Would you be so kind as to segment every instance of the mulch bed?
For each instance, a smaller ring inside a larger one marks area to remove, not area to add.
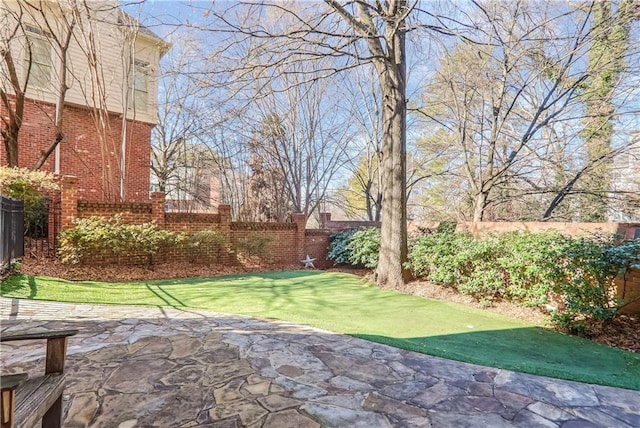
[[[489,307],[468,296],[460,294],[453,289],[432,284],[426,281],[414,281],[404,286],[401,292],[437,299],[450,301],[509,316],[540,326],[547,326],[548,314],[539,309],[527,307],[504,301],[493,302]],[[585,337],[604,344],[635,352],[640,352],[640,315],[618,315],[611,322],[594,327]]]
[[[283,266],[244,262],[244,264],[223,266],[215,265],[210,266],[187,263],[171,263],[155,265],[151,268],[143,266],[74,266],[62,265],[56,260],[45,258],[26,258],[20,268],[21,272],[28,275],[39,275],[74,280],[86,280],[116,282],[137,281],[200,277],[242,273],[301,269],[300,265]],[[545,326],[547,314],[535,308],[530,308],[507,302],[493,302],[491,306],[484,305],[469,296],[462,295],[449,288],[435,285],[425,281],[413,281],[397,291],[409,294],[454,302],[502,314],[541,326]],[[609,323],[594,328],[587,337],[604,344],[635,352],[640,352],[640,315],[619,315]],[[337,268],[328,270],[346,272],[373,279],[370,270]]]
[[[53,259],[43,258],[26,258],[20,267],[20,272],[29,275],[38,275],[59,278],[76,281],[94,281],[117,282],[144,281],[225,275],[249,272],[259,272],[301,269],[301,265],[293,265],[289,266],[254,263],[247,263],[239,265],[202,265],[184,262],[180,263],[165,263],[152,266],[119,266],[115,265],[93,266],[82,266],[64,265]]]

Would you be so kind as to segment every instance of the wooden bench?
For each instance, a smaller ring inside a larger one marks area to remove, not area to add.
[[[4,333],[0,334],[0,342],[46,339],[46,355],[44,375],[29,379],[26,374],[20,374],[0,376],[1,404],[0,424],[2,428],[25,427],[32,427],[42,420],[42,428],[60,427],[62,419],[62,396],[65,384],[64,364],[66,356],[68,337],[78,334],[78,330],[40,330],[38,331],[28,331]]]

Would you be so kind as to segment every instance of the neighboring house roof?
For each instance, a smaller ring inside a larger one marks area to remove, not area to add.
[[[151,30],[119,8],[117,0],[94,0],[83,2],[71,2],[55,0],[0,0],[0,37],[9,29],[7,57],[14,63],[15,80],[27,83],[24,98],[33,102],[26,102],[19,139],[18,165],[31,167],[58,137],[55,118],[61,116],[62,142],[43,164],[42,169],[78,176],[80,198],[91,200],[114,200],[118,197],[137,201],[148,200],[150,143],[151,128],[157,123],[158,70],[160,58],[171,47]],[[0,57],[0,89],[11,95],[15,93],[6,74],[5,60]],[[70,35],[69,44],[64,50],[55,42]],[[0,103],[0,114],[4,116],[11,105]],[[5,160],[4,145],[0,145],[0,165]],[[60,91],[63,75],[66,79],[66,92]],[[78,14],[70,13],[70,7],[78,7]]]
[[[138,34],[154,40],[160,47],[161,57],[171,48],[171,44],[167,42],[155,33],[150,29],[141,23],[140,21],[121,9],[119,10],[118,24],[127,26],[133,24],[133,26],[137,28]]]

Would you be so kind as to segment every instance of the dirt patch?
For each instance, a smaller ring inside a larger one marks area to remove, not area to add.
[[[95,266],[87,267],[62,265],[56,260],[44,258],[40,259],[26,258],[20,268],[21,272],[28,275],[39,275],[74,280],[82,280],[119,282],[201,277],[250,272],[257,272],[301,269],[300,265],[281,266],[253,263],[226,266],[216,265],[209,266],[186,263],[172,263],[157,265],[152,268],[136,266]],[[490,307],[471,297],[457,293],[454,289],[433,284],[427,281],[414,281],[407,284],[399,291],[408,294],[453,302],[501,314],[540,326],[547,326],[547,314],[536,308],[526,307],[509,302],[493,302]],[[608,345],[640,353],[640,316],[630,316],[620,315],[610,322],[594,328],[587,338]],[[361,276],[373,281],[373,276],[370,270],[362,269],[334,268],[329,270],[349,273]]]

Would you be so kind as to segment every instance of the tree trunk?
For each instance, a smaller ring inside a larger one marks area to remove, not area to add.
[[[372,221],[374,216],[373,213],[372,194],[371,196],[372,181],[368,180],[365,185],[364,191],[365,197],[365,201],[367,216],[367,220]]]
[[[5,139],[5,149],[7,164],[10,167],[18,167],[18,152],[17,148],[18,148],[17,140],[11,135]]]
[[[380,221],[382,206],[382,196],[379,190],[376,194],[375,205],[375,214],[374,221],[378,222]]]
[[[381,241],[379,259],[376,274],[377,284],[397,289],[410,279],[410,273],[404,266],[407,258],[406,175],[406,76],[405,53],[405,35],[402,29],[398,29],[393,36],[394,63],[377,67],[380,75],[381,92],[383,100],[383,140]]]
[[[3,106],[6,110],[7,119],[1,120],[6,127],[2,132],[5,148],[7,163],[8,167],[18,167],[19,159],[19,151],[18,140],[24,114],[25,94],[19,80],[14,60],[9,49],[6,49],[1,52],[5,68],[10,81],[10,86],[13,91],[13,103],[11,98],[4,88],[0,88],[0,97]],[[26,72],[27,80],[31,68],[29,66]]]
[[[480,191],[476,196],[474,207],[473,222],[479,222],[483,221],[484,215],[484,211],[486,207],[488,194],[486,192]]]

